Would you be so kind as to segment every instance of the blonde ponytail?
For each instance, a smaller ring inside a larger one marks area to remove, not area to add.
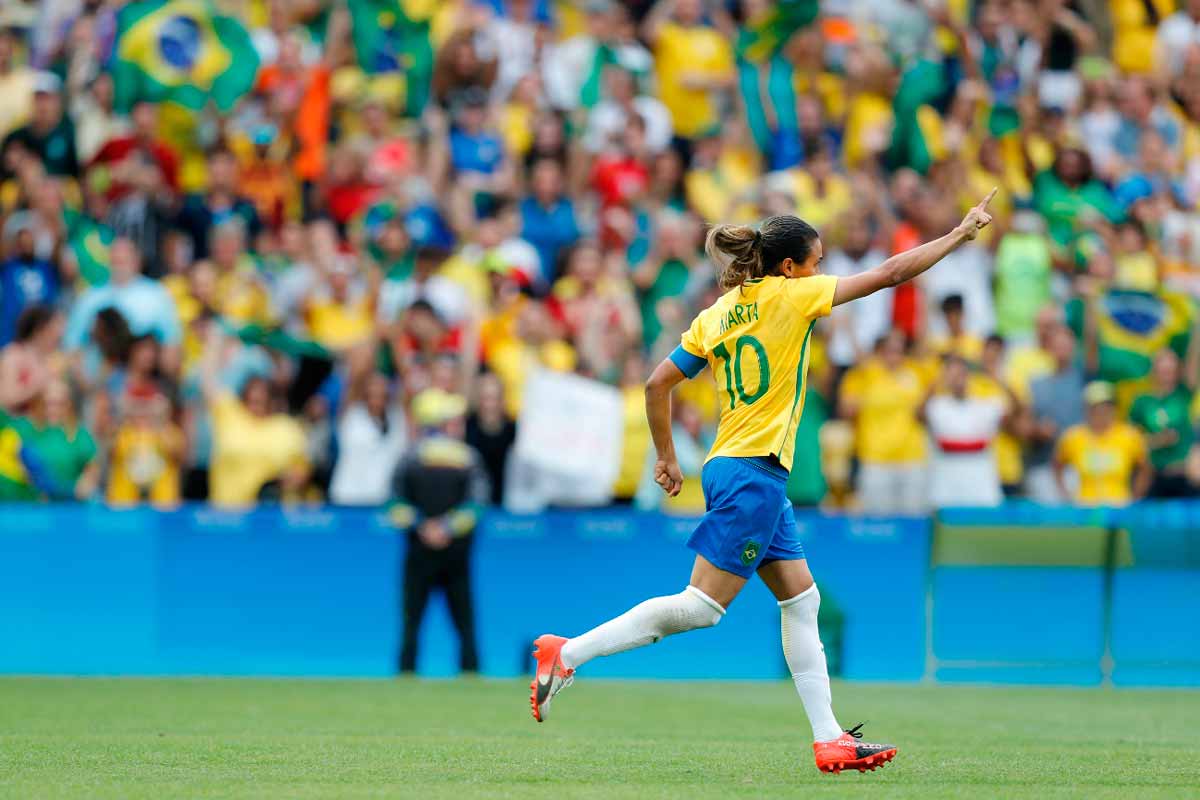
[[[746,280],[762,277],[764,268],[762,256],[761,235],[749,226],[720,224],[711,227],[706,237],[705,251],[712,260],[720,266],[719,281],[721,288],[728,290],[742,285]]]

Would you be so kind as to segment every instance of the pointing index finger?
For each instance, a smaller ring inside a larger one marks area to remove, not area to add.
[[[981,210],[986,210],[990,202],[998,192],[998,186],[994,186],[987,196],[980,203],[977,208]]]

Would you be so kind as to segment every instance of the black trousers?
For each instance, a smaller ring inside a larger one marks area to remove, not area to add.
[[[474,672],[478,670],[478,655],[476,645],[470,573],[471,536],[455,538],[446,549],[436,550],[427,547],[415,535],[410,537],[408,549],[403,567],[402,612],[403,627],[399,666],[400,672],[414,672],[416,667],[419,631],[429,598],[435,589],[440,588],[444,591],[452,619],[460,639],[460,666],[463,671]]]

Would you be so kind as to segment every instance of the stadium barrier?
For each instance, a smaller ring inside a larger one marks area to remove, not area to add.
[[[383,676],[393,672],[399,630],[398,576],[405,543],[381,513],[353,510],[264,508],[239,514],[192,506],[166,513],[87,506],[0,507],[0,673]],[[829,612],[829,660],[849,679],[1164,685],[1200,685],[1200,503],[1140,506],[1119,512],[1044,509],[1022,505],[991,512],[944,511],[937,520],[853,518],[801,511],[796,518]],[[683,544],[695,521],[621,509],[519,516],[492,512],[480,528],[474,558],[478,634],[484,674],[512,677],[527,669],[530,641],[543,630],[578,632],[651,595],[679,591],[691,562]],[[589,665],[589,675],[610,677],[773,678],[787,674],[778,641],[778,611],[766,588],[754,580],[717,627]],[[421,673],[452,675],[458,658],[453,630],[440,597],[432,603],[422,633]]]

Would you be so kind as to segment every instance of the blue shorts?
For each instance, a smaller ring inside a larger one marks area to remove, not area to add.
[[[706,463],[702,471],[702,485],[706,501],[706,514],[688,540],[687,545],[718,568],[749,578],[762,563],[778,560],[794,560],[806,558],[798,534],[792,507],[785,493],[787,474],[779,465],[760,458],[716,457]]]

